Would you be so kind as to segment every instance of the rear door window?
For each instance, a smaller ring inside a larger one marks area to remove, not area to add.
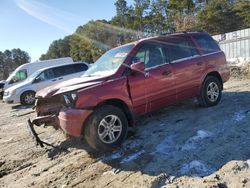
[[[74,66],[75,72],[79,72],[86,71],[88,68],[88,66],[84,64],[80,63],[72,65]]]
[[[220,48],[219,47],[213,39],[213,38],[207,35],[196,35],[198,36],[193,36],[193,37],[196,41],[200,48],[202,52],[202,54],[207,54],[215,52],[220,51]]]
[[[53,68],[55,72],[57,78],[58,77],[59,77],[75,73],[75,70],[74,65],[65,65],[67,66],[62,66],[54,68]]]
[[[183,59],[188,58],[190,58],[194,56],[199,55],[198,51],[197,50],[193,45],[190,40],[188,40],[183,38],[181,39],[176,39],[169,41],[165,43],[164,42],[164,47],[167,60],[167,61],[172,62]]]

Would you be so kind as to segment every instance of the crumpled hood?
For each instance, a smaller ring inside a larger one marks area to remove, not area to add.
[[[81,89],[95,85],[107,80],[107,77],[94,76],[89,77],[88,76],[84,77],[80,77],[71,79],[54,85],[50,86],[39,91],[36,95],[38,97],[42,97],[42,98],[54,96],[58,94],[64,93],[76,90]]]

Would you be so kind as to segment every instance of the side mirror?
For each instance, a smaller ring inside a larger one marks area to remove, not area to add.
[[[38,77],[34,79],[32,83],[37,83],[41,81],[42,80]]]
[[[137,72],[144,72],[145,68],[145,66],[144,62],[135,62],[137,63],[133,63],[130,67],[132,71]]]

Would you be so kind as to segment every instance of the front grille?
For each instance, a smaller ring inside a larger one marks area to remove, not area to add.
[[[61,109],[64,105],[62,104],[64,104],[62,99],[61,96],[53,96],[55,97],[47,98],[38,98],[36,104],[35,108],[38,116],[50,115],[57,114],[58,114]]]

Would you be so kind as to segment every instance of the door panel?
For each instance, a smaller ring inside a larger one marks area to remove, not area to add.
[[[201,57],[196,57],[194,58],[188,59],[173,63],[173,69],[175,73],[175,79],[177,94],[177,99],[179,100],[191,97],[197,96],[200,83],[200,80],[202,75],[205,68],[205,61],[204,63]]]
[[[148,70],[146,73],[146,81],[147,97],[150,104],[149,106],[149,110],[152,111],[176,102],[176,91],[174,79],[174,73],[172,67],[172,65],[168,64],[167,64]]]
[[[38,91],[47,87],[55,84],[58,83],[58,79],[54,78],[55,79],[51,79],[47,80],[37,83],[34,84],[34,89],[35,87],[36,91]]]
[[[36,78],[36,79],[34,83],[33,82],[33,86],[35,91],[38,91],[54,84],[58,83],[58,77],[57,79],[54,73],[53,69],[49,69],[44,71]]]
[[[130,92],[132,102],[134,109],[134,113],[137,115],[143,114],[147,112],[148,104],[146,94],[145,81],[145,77],[144,73],[138,72],[128,76],[128,80]]]
[[[162,43],[147,43],[142,46],[138,51],[134,57],[135,61],[140,61],[145,63],[145,69],[144,73],[137,73],[134,75],[129,76],[129,82],[131,95],[134,107],[138,113],[144,112],[144,113],[161,108],[176,101],[176,93],[174,81],[174,75],[172,67],[166,60],[165,54],[162,48]]]
[[[168,58],[171,63],[173,69],[174,75],[175,84],[176,86],[177,100],[179,100],[195,96],[197,95],[198,91],[199,82],[203,71],[205,68],[205,62],[203,62],[201,57],[199,53],[192,42],[189,37],[179,37],[181,38],[176,38],[169,41],[168,42],[166,46],[165,44],[165,50]]]

